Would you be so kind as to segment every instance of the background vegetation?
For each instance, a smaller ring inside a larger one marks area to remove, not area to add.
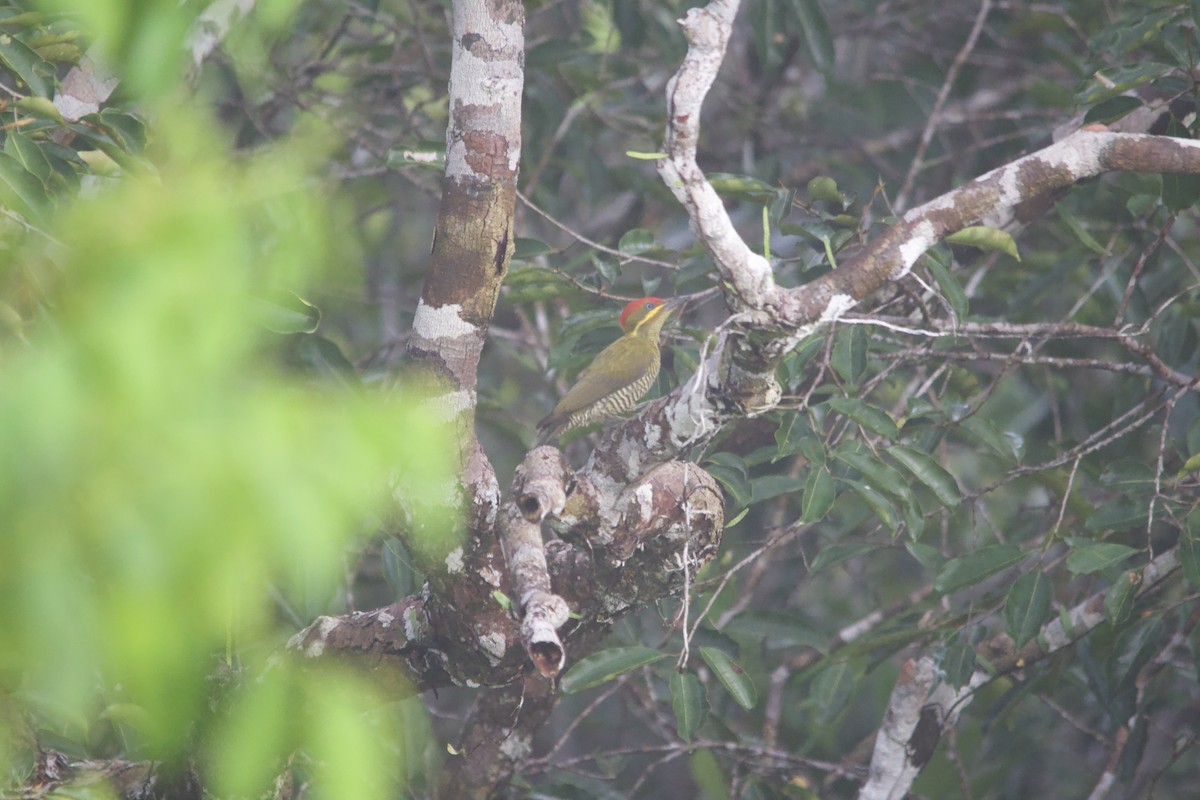
[[[348,670],[269,664],[291,635],[320,615],[372,608],[421,589],[399,540],[379,532],[387,492],[427,497],[445,477],[453,445],[423,413],[415,386],[379,390],[399,365],[424,276],[440,190],[450,39],[448,7],[438,2],[314,0],[260,2],[196,65],[197,3],[62,2],[0,7],[3,144],[0,160],[0,750],[4,792],[33,792],[54,754],[109,774],[116,760],[172,764],[181,797],[194,766],[219,796],[277,792],[284,778],[324,797],[423,796],[454,748],[468,689],[415,700]],[[999,633],[1021,646],[1094,595],[1106,621],[1051,655],[982,685],[915,785],[919,796],[1193,797],[1197,780],[1197,499],[1200,434],[1196,386],[1200,268],[1196,178],[1119,173],[1073,189],[1015,233],[1018,253],[942,243],[909,278],[795,349],[779,370],[786,401],[770,414],[735,425],[694,458],[723,484],[728,525],[719,558],[694,580],[690,605],[691,661],[678,673],[680,602],[668,601],[625,618],[608,647],[644,646],[671,656],[565,696],[511,791],[541,797],[852,797],[905,656],[932,653],[946,685],[964,686]],[[704,120],[701,159],[748,242],[768,242],[778,281],[794,286],[825,273],[899,213],[1090,121],[1192,138],[1197,124],[1195,7],[1163,2],[964,3],[765,1],[747,3]],[[560,389],[613,336],[620,298],[701,292],[714,286],[713,266],[644,154],[660,148],[664,86],[686,49],[676,22],[688,3],[613,0],[529,5],[517,248],[479,373],[479,435],[505,486]],[[94,114],[70,121],[52,103],[87,52],[113,73],[116,93]],[[716,302],[697,302],[671,338],[662,388],[690,377],[707,334],[726,317]],[[1141,567],[1167,551],[1183,566],[1143,593]],[[448,511],[423,527],[447,538],[459,528]]]

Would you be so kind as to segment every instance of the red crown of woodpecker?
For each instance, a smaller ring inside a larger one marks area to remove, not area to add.
[[[619,325],[624,328],[627,319],[630,315],[649,304],[660,305],[666,302],[662,299],[657,297],[643,297],[629,302],[624,308],[619,318]]]

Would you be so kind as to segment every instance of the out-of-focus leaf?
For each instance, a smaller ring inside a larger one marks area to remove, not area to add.
[[[1038,570],[1021,574],[1011,587],[1005,602],[1004,613],[1006,631],[1018,649],[1035,636],[1049,617],[1053,596],[1051,580],[1044,572]]]
[[[319,309],[293,293],[281,293],[269,299],[255,298],[256,306],[259,313],[259,323],[269,330],[280,334],[314,333],[320,322],[321,314]]]
[[[1111,624],[1120,625],[1128,619],[1131,613],[1142,582],[1141,572],[1135,570],[1124,573],[1120,576],[1106,594],[1104,602],[1106,616]]]
[[[756,503],[782,495],[797,493],[805,487],[805,480],[797,476],[786,475],[768,475],[752,479],[750,483],[751,487],[752,503]]]
[[[737,507],[748,505],[752,499],[752,489],[749,479],[746,464],[739,456],[726,452],[717,452],[709,455],[706,460],[705,469],[722,484]]]
[[[39,118],[51,120],[57,122],[63,122],[62,114],[50,98],[39,96],[29,96],[17,100],[13,103],[17,108]]]
[[[50,200],[41,181],[16,159],[5,152],[0,152],[0,202],[34,222],[39,222],[43,220],[49,208]]]
[[[1200,588],[1200,543],[1190,529],[1190,527],[1181,532],[1179,541],[1180,559],[1184,576],[1195,587]]]
[[[757,702],[757,691],[753,683],[742,668],[723,651],[717,648],[701,647],[700,651],[701,655],[718,679],[738,704],[747,710],[752,709]]]
[[[880,549],[882,545],[877,543],[867,542],[836,542],[822,547],[810,565],[810,572],[814,574],[830,567],[838,565],[864,554]]]
[[[956,688],[960,688],[968,683],[975,670],[976,660],[976,653],[973,647],[962,644],[953,644],[946,647],[940,665],[947,683]]]
[[[1105,503],[1087,518],[1085,525],[1086,530],[1097,532],[1108,530],[1121,531],[1144,525],[1148,518],[1148,507],[1145,501],[1138,499],[1130,499],[1122,497],[1117,497]]]
[[[812,683],[809,697],[820,711],[819,718],[826,723],[838,715],[845,705],[858,678],[859,671],[855,664],[849,661],[835,661],[825,666]]]
[[[702,684],[696,676],[690,672],[672,671],[669,681],[669,685],[672,701],[672,707],[677,723],[678,734],[683,740],[689,742],[707,717],[709,707],[707,697]]]
[[[974,585],[994,574],[1020,562],[1027,555],[1016,545],[992,545],[951,559],[946,563],[934,584],[935,589],[944,594],[949,594]]]
[[[1067,567],[1073,574],[1091,574],[1120,564],[1138,552],[1136,548],[1116,543],[1098,542],[1076,538],[1068,538],[1067,542],[1073,549],[1066,562]]]
[[[37,144],[19,131],[11,131],[7,134],[4,144],[4,152],[18,161],[30,173],[43,183],[48,180],[53,169]]]
[[[666,654],[652,648],[641,646],[630,646],[607,649],[584,658],[569,669],[562,679],[562,689],[564,693],[576,693],[602,684],[622,674],[665,658]]]
[[[799,21],[806,46],[815,66],[822,72],[830,72],[835,62],[835,53],[833,40],[827,20],[819,0],[790,0],[790,6],[793,13]]]
[[[775,647],[801,645],[825,652],[829,646],[827,637],[799,618],[773,611],[748,611],[739,614],[730,630],[735,631],[738,637],[762,637],[764,646]]]
[[[940,571],[947,561],[935,547],[917,542],[909,542],[905,544],[906,549],[915,560],[927,569],[934,572]]]
[[[835,180],[826,176],[818,176],[809,180],[807,187],[807,191],[811,200],[816,201],[823,201],[841,203],[842,197]]]
[[[521,260],[526,261],[531,260],[539,256],[552,254],[556,252],[554,248],[544,242],[536,239],[525,237],[517,237],[514,242],[514,251],[512,257],[513,261]]]
[[[1162,202],[1172,213],[1180,213],[1193,207],[1200,198],[1200,176],[1191,174],[1163,173],[1162,178]],[[1190,131],[1172,117],[1168,124],[1167,135],[1185,138],[1191,138]]]
[[[32,94],[43,97],[52,97],[54,93],[56,68],[21,41],[12,35],[0,35],[0,59],[20,80]]]
[[[1085,247],[1099,255],[1108,256],[1106,249],[1085,230],[1079,220],[1060,203],[1056,208],[1059,216]]]
[[[354,386],[360,384],[360,377],[357,370],[336,343],[321,335],[300,333],[293,336],[295,358],[305,367],[345,385]]]

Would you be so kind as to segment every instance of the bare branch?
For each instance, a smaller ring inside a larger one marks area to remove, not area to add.
[[[540,447],[530,452],[515,473],[512,491],[513,498],[505,507],[499,519],[499,532],[507,569],[519,605],[522,639],[531,660],[542,675],[552,677],[559,673],[565,660],[565,653],[556,631],[569,619],[569,609],[566,601],[552,592],[540,524],[549,514],[561,511],[565,504],[564,485],[567,479],[568,467],[560,451],[552,447]]]

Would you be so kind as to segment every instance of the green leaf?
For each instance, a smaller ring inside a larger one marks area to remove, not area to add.
[[[1181,532],[1179,541],[1180,559],[1184,576],[1193,586],[1200,588],[1200,545],[1189,529]]]
[[[738,199],[762,203],[770,203],[775,197],[777,187],[751,176],[726,173],[709,173],[707,177],[709,182],[719,194]]]
[[[799,22],[806,46],[815,66],[822,72],[828,72],[833,68],[835,61],[835,53],[833,39],[826,17],[819,0],[790,0],[791,9]]]
[[[628,157],[641,160],[656,160],[666,158],[668,154],[661,152],[652,152],[626,151],[625,154]]]
[[[799,492],[805,485],[805,481],[799,477],[788,475],[768,475],[752,479],[750,483],[751,487],[752,503],[756,503],[779,496]]]
[[[1117,543],[1095,542],[1086,539],[1068,538],[1067,543],[1072,547],[1072,553],[1067,557],[1066,566],[1074,574],[1089,574],[1107,569],[1120,564],[1138,552],[1138,549]]]
[[[1104,604],[1106,616],[1112,625],[1119,625],[1126,621],[1132,612],[1142,581],[1141,571],[1128,571],[1121,575],[1105,595]]]
[[[597,653],[581,660],[568,670],[562,680],[562,692],[570,694],[600,685],[622,674],[665,658],[666,654],[652,648],[641,646],[628,646],[608,649]]]
[[[12,210],[16,211],[32,221],[42,221],[48,209],[51,201],[42,182],[18,161],[6,152],[0,152],[0,203]]]
[[[1088,517],[1084,527],[1089,531],[1096,532],[1109,530],[1120,531],[1145,525],[1148,519],[1148,505],[1142,500],[1137,500],[1121,497],[1117,497],[1105,503]]]
[[[975,670],[976,662],[976,653],[973,647],[962,644],[953,644],[946,647],[942,657],[940,665],[947,683],[956,688],[960,688],[968,683]]]
[[[17,108],[35,117],[61,123],[65,120],[60,111],[50,98],[39,96],[29,96],[17,100],[13,103]]]
[[[1039,570],[1021,574],[1011,587],[1005,602],[1004,613],[1006,631],[1018,649],[1039,633],[1043,624],[1049,619],[1053,592],[1050,578],[1043,572]]]
[[[931,273],[948,305],[958,319],[963,319],[969,314],[969,300],[960,283],[953,276],[947,268],[936,259],[926,255],[922,262]]]
[[[1172,213],[1180,213],[1193,207],[1200,198],[1200,176],[1192,174],[1162,173],[1162,202]],[[1167,135],[1184,138],[1191,138],[1189,130],[1172,117],[1168,124]]]
[[[638,228],[626,232],[621,238],[618,244],[618,249],[623,253],[634,255],[640,255],[662,249],[660,245],[656,242],[653,233],[648,230]]]
[[[982,250],[1003,252],[1018,261],[1021,260],[1015,241],[1010,234],[1002,230],[985,226],[970,226],[945,237],[948,243],[974,247]]]
[[[856,325],[839,326],[836,333],[831,359],[832,367],[841,379],[851,386],[856,386],[866,369],[869,346],[869,339],[864,326]]]
[[[144,150],[148,136],[145,123],[136,116],[113,109],[103,109],[99,115],[101,122],[110,135],[126,152],[135,154],[140,153]]]
[[[900,520],[894,505],[889,499],[869,485],[855,481],[848,481],[851,487],[893,535],[897,532],[900,524]]]
[[[834,179],[826,176],[818,176],[809,180],[807,187],[807,193],[812,201],[826,201],[841,204],[842,196]]]
[[[757,704],[757,692],[754,684],[739,665],[735,662],[723,651],[717,648],[707,647],[700,647],[701,655],[721,683],[738,704],[748,711]]]
[[[737,615],[731,629],[736,632],[739,638],[748,637],[761,639],[766,647],[780,647],[800,645],[810,647],[823,653],[828,649],[828,638],[801,619],[777,612],[769,611],[748,611]]]
[[[823,518],[832,507],[836,497],[836,485],[827,466],[823,463],[813,467],[809,472],[806,479],[802,505],[802,522],[815,522]]]
[[[1020,461],[1024,448],[1023,439],[1017,434],[1006,431],[1002,432],[991,422],[976,415],[962,421],[959,426],[976,440],[990,449],[996,454],[1007,461]]]
[[[888,448],[886,452],[908,470],[922,483],[932,490],[938,499],[948,508],[955,508],[963,501],[956,479],[927,454],[903,445],[896,444]]]
[[[54,65],[46,61],[21,41],[8,34],[0,34],[0,59],[28,88],[30,93],[42,97],[53,97],[55,86],[54,78],[56,71]]]
[[[530,260],[538,256],[552,254],[556,252],[554,248],[544,242],[536,239],[524,237],[516,237],[514,244],[514,251],[512,256],[512,260]]]
[[[1102,102],[1089,109],[1083,120],[1084,125],[1094,123],[1109,124],[1144,106],[1144,102],[1139,98],[1127,95],[1121,95]]]
[[[899,437],[899,429],[890,415],[883,410],[852,397],[835,397],[828,400],[828,405],[840,414],[848,417],[866,429],[879,435],[891,441]]]
[[[283,334],[312,333],[316,331],[322,318],[318,308],[292,292],[281,292],[269,300],[256,297],[254,300],[259,324],[273,332]]]
[[[45,184],[54,170],[38,145],[20,131],[10,131],[4,143],[4,152],[11,156],[18,161],[32,174]]]
[[[944,594],[949,594],[974,585],[994,574],[1015,565],[1025,558],[1026,554],[1018,547],[1013,545],[991,545],[961,556],[950,559],[943,568],[935,581],[934,586],[937,591]]]
[[[819,716],[824,723],[832,720],[844,707],[858,678],[858,670],[848,661],[838,661],[829,664],[818,674],[810,689],[810,698],[821,712]]]
[[[734,527],[743,520],[750,510],[750,506],[746,506],[724,525],[724,529],[728,530]]]
[[[859,472],[863,477],[877,488],[892,495],[903,498],[911,497],[911,492],[902,474],[891,466],[882,462],[873,454],[839,448],[833,453],[836,458]]]
[[[815,574],[827,568],[843,563],[866,553],[872,552],[881,548],[882,544],[866,542],[839,542],[822,547],[810,565],[810,573]]]
[[[917,542],[907,542],[905,547],[912,557],[925,568],[933,572],[939,572],[947,561],[935,547]]]
[[[1099,255],[1104,256],[1108,254],[1105,248],[1096,241],[1083,227],[1077,218],[1067,210],[1063,204],[1057,204],[1056,209],[1058,214],[1071,231],[1084,246]]]
[[[1161,77],[1173,69],[1170,65],[1151,62],[1144,62],[1119,68],[1102,70],[1100,74],[1088,81],[1084,87],[1075,97],[1078,106],[1089,106],[1124,94],[1131,89]]]
[[[673,671],[669,680],[669,685],[672,701],[672,708],[676,718],[678,735],[685,741],[690,742],[693,736],[703,723],[708,713],[709,707],[704,689],[698,678],[690,672],[681,672]]]
[[[709,455],[706,459],[704,467],[725,489],[734,503],[735,507],[748,506],[752,499],[752,489],[748,476],[748,470],[744,460],[734,454],[726,452],[717,452]]]

